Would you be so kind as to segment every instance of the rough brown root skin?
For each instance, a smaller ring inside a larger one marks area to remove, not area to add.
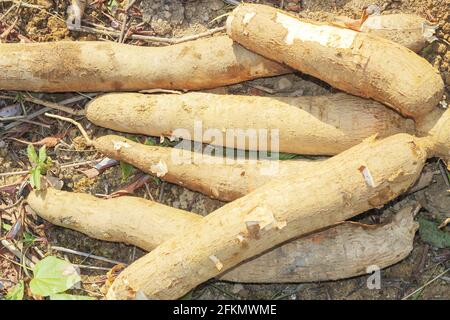
[[[347,222],[287,243],[247,262],[243,263],[222,275],[219,279],[228,281],[246,283],[287,283],[335,280],[351,277],[368,273],[368,267],[375,266],[381,269],[397,263],[407,257],[413,249],[414,236],[419,225],[414,221],[412,212],[414,207],[406,207],[398,212],[394,217],[392,222],[382,225],[367,225],[351,222]]]
[[[321,161],[303,160],[287,161],[253,160],[245,160],[240,162],[236,160],[213,156],[181,149],[153,146],[147,146],[116,135],[108,135],[94,139],[93,144],[97,151],[113,159],[124,161],[147,173],[157,176],[163,180],[200,192],[213,198],[225,201],[232,201],[252,191],[275,178],[284,178],[299,174],[308,168],[320,165]],[[164,169],[156,170],[158,164]]]
[[[334,87],[361,97],[372,98],[393,108],[405,116],[419,119],[434,109],[443,96],[444,84],[438,72],[427,61],[408,49],[391,41],[368,34],[324,24],[320,24],[295,18],[280,10],[264,5],[244,4],[235,8],[227,20],[227,34],[234,40],[250,50],[259,54],[325,81]]]
[[[222,207],[206,217],[188,231],[184,231],[164,242],[154,250],[131,265],[120,274],[108,291],[107,299],[130,299],[130,293],[140,292],[152,299],[176,299],[204,281],[214,277],[238,264],[290,239],[309,233],[348,219],[371,208],[379,207],[403,193],[414,184],[420,174],[427,157],[426,151],[415,137],[405,134],[398,134],[379,141],[370,139],[326,161],[321,168],[283,181],[273,181],[245,196]]]
[[[121,94],[108,94],[94,99],[86,108],[87,118],[97,125],[118,131],[156,136],[180,136],[186,139],[221,145],[237,146],[238,140],[234,137],[239,134],[245,138],[240,149],[255,149],[259,145],[251,145],[248,138],[250,130],[264,130],[267,134],[267,148],[271,148],[271,134],[279,129],[279,151],[292,153],[318,155],[333,155],[352,147],[371,135],[377,134],[383,138],[401,132],[414,133],[414,121],[405,119],[393,111],[374,101],[343,94],[307,97],[266,97],[231,95],[222,95],[206,93],[189,93],[181,95],[166,94],[152,95],[129,93]],[[226,138],[231,133],[232,139]]]
[[[61,92],[78,91],[87,92],[110,91],[136,91],[155,88],[162,89],[194,90],[218,87],[252,79],[278,75],[291,72],[291,69],[266,59],[245,49],[225,36],[217,36],[165,47],[143,47],[107,42],[67,42],[16,44],[0,44],[0,60],[0,90],[22,90],[44,92]]]
[[[316,233],[286,243],[236,267],[220,276],[221,280],[237,282],[265,283],[302,282],[333,280],[365,274],[367,267],[374,265],[384,268],[404,259],[412,250],[413,240],[417,225],[413,219],[412,206],[401,210],[390,223],[382,225],[366,225],[350,222],[345,222]],[[182,229],[188,229],[202,219],[200,216],[145,200],[131,197],[124,197],[106,200],[87,195],[48,189],[44,192],[31,192],[27,200],[32,209],[41,217],[57,225],[75,230],[102,240],[128,243],[149,251],[155,248],[161,242],[174,236]]]

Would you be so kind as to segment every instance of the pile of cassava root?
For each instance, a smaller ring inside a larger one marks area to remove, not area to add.
[[[341,22],[319,23],[298,19],[285,12],[265,5],[245,4],[236,7],[227,17],[225,35],[163,47],[151,48],[101,42],[72,42],[29,44],[0,44],[0,89],[47,92],[88,91],[137,91],[150,89],[199,90],[219,87],[253,79],[290,73],[296,71],[316,77],[343,92],[324,96],[272,97],[224,95],[201,92],[173,94],[112,93],[95,98],[86,106],[86,116],[93,124],[122,132],[180,139],[190,145],[193,140],[216,150],[233,145],[241,137],[228,135],[229,129],[279,131],[262,146],[244,139],[238,148],[253,151],[275,151],[271,146],[278,143],[277,151],[307,155],[332,156],[321,160],[288,160],[266,159],[227,162],[219,156],[190,150],[144,145],[116,135],[108,135],[91,139],[81,127],[72,120],[53,114],[48,116],[77,124],[89,145],[107,157],[126,162],[147,173],[228,203],[205,217],[135,197],[121,197],[107,200],[88,195],[51,189],[33,190],[27,198],[28,205],[41,217],[55,224],[76,230],[98,239],[132,244],[150,252],[129,266],[115,279],[107,294],[107,299],[177,299],[210,278],[236,282],[269,283],[333,280],[365,274],[370,266],[387,267],[403,259],[411,252],[417,225],[413,220],[417,207],[405,207],[384,225],[371,226],[345,221],[370,209],[379,208],[413,188],[427,159],[433,157],[450,161],[450,111],[439,108],[445,86],[438,72],[425,60],[415,53],[433,39],[433,27],[421,18],[409,15],[369,16],[357,28]],[[195,126],[199,121],[205,130],[216,130],[216,136],[196,135]]]

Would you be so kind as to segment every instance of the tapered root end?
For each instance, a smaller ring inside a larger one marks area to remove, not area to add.
[[[449,166],[450,164],[450,109],[447,109],[442,115],[431,130],[429,136],[423,139],[428,139],[429,148],[430,152],[435,156],[442,158]]]

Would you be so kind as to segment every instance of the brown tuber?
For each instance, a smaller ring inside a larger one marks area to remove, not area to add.
[[[291,72],[289,68],[268,60],[241,47],[226,36],[219,36],[163,47],[144,47],[106,42],[84,42],[20,43],[0,44],[0,71],[0,90],[20,90],[44,92],[55,92],[82,91],[87,92],[110,91],[135,91],[158,88],[163,89],[195,90],[218,87],[256,78],[273,76]]]
[[[394,217],[393,221],[382,225],[365,225],[353,222],[344,222],[321,231],[286,243],[219,276],[221,280],[240,282],[262,283],[303,282],[333,280],[350,277],[366,273],[369,266],[376,265],[381,269],[404,259],[411,252],[417,225],[413,219],[413,207],[408,207],[401,210]],[[149,252],[165,240],[174,236],[182,230],[188,230],[196,223],[202,220],[201,216],[146,200],[128,196],[104,200],[89,195],[48,189],[43,191],[32,191],[26,200],[31,208],[41,217],[59,226],[72,229],[102,240],[120,242],[135,245]]]
[[[406,119],[377,102],[345,94],[337,94],[322,96],[282,97],[268,97],[198,93],[193,92],[181,95],[171,94],[156,94],[150,95],[131,93],[112,93],[98,97],[88,104],[86,108],[87,118],[96,125],[123,132],[156,136],[179,137],[190,140],[242,149],[262,149],[260,145],[251,147],[247,138],[251,131],[261,129],[267,132],[267,148],[271,147],[271,132],[279,130],[279,151],[293,153],[315,155],[334,155],[347,149],[374,134],[384,137],[403,132],[410,133],[414,132],[414,124],[412,120]],[[241,147],[237,145],[237,138],[227,139],[227,134],[240,135],[246,137]]]
[[[128,299],[132,293],[140,292],[152,299],[177,299],[199,284],[221,273],[286,241],[309,233],[348,219],[370,209],[380,207],[409,189],[418,178],[427,158],[438,156],[450,161],[450,111],[446,111],[433,128],[428,137],[419,138],[406,134],[397,134],[381,140],[371,138],[325,161],[319,169],[305,172],[287,179],[272,181],[243,197],[225,205],[204,218],[188,230],[182,230],[175,236],[165,241],[155,249],[126,268],[115,280],[108,292],[107,299]],[[214,257],[217,261],[212,261],[210,257]]]
[[[227,19],[227,34],[234,40],[251,51],[318,78],[339,89],[355,95],[376,100],[393,108],[405,116],[419,119],[434,109],[442,98],[445,87],[439,73],[427,61],[410,50],[392,41],[361,32],[329,25],[298,19],[285,12],[269,6],[253,4],[243,4],[236,7]]]

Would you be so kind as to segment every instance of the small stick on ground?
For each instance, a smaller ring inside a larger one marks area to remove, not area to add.
[[[69,118],[56,115],[55,114],[45,113],[46,116],[52,118],[68,122],[74,125],[78,128],[85,139],[88,145],[92,145],[92,141],[87,134],[85,130],[80,123],[74,120]]]
[[[444,275],[449,271],[450,271],[450,268],[447,268],[447,269],[438,275],[434,278],[429,281],[422,286],[417,289],[411,293],[406,296],[401,299],[404,300],[405,300],[411,297],[412,296],[425,288],[435,281],[442,277]]]
[[[77,255],[93,259],[110,263],[114,265],[120,264],[127,265],[126,263],[115,260],[110,259],[103,257],[87,253],[82,252],[75,250],[57,246],[50,247],[54,250],[58,251]]]
[[[5,248],[14,255],[26,264],[28,267],[33,268],[35,264],[23,254],[22,253],[13,243],[5,239],[4,239],[0,241],[0,242],[4,247]]]
[[[11,129],[19,125],[23,122],[29,121],[47,112],[52,110],[52,108],[46,107],[45,107],[41,109],[31,114],[30,114],[23,119],[18,120],[4,127],[4,133],[8,132]],[[84,94],[81,96],[75,96],[61,101],[56,104],[60,105],[60,106],[73,103],[84,100],[85,99],[89,99],[95,96],[95,94]]]
[[[204,37],[206,37],[225,30],[225,27],[217,27],[201,33],[194,35],[187,36],[179,38],[168,38],[152,36],[143,35],[135,34],[129,36],[130,39],[135,40],[139,40],[149,42],[161,43],[170,44],[178,44],[180,43],[198,39]],[[93,28],[84,26],[80,26],[76,31],[89,33],[106,35],[120,38],[121,32],[110,29],[101,30],[97,28]]]

